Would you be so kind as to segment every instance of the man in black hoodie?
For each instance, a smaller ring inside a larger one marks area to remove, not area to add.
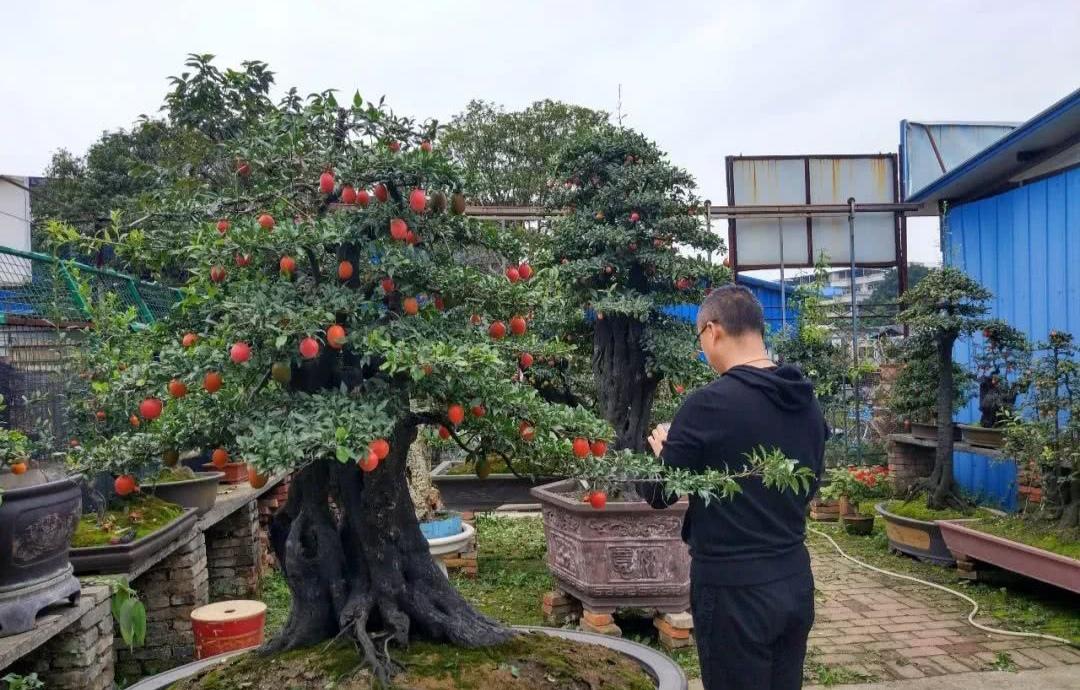
[[[691,552],[691,604],[705,690],[786,690],[800,688],[808,634],[814,618],[814,586],[808,551],[804,545],[806,507],[812,495],[767,489],[759,479],[741,480],[743,492],[730,501],[705,501],[692,495],[681,533]],[[669,427],[656,427],[648,442],[666,465],[694,470],[743,468],[747,455],[758,448],[779,450],[821,476],[827,430],[810,382],[794,366],[776,366],[768,356],[764,342],[764,321],[761,305],[747,289],[731,285],[713,291],[700,306],[697,325],[699,343],[709,363],[722,377],[689,395]],[[664,508],[676,500],[654,484],[642,488],[653,507]]]

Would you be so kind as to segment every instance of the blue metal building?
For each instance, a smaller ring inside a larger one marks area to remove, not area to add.
[[[772,333],[780,330],[785,322],[785,307],[786,309],[786,324],[793,325],[797,315],[797,311],[792,304],[792,297],[795,291],[787,286],[783,288],[785,296],[781,297],[781,284],[741,274],[737,278],[737,283],[746,287],[755,295],[762,305],[768,332]],[[698,304],[683,304],[668,307],[664,309],[665,313],[690,323],[696,323]]]
[[[944,261],[965,271],[994,294],[990,312],[1021,330],[1033,341],[1044,341],[1051,329],[1080,334],[1080,90],[1077,90],[909,197],[906,201],[928,205],[947,204],[941,223]],[[1016,467],[1014,462],[994,462],[982,456],[960,453],[956,455],[956,477],[965,489],[1010,509],[1016,506]],[[970,362],[976,342],[959,342],[956,353],[959,362]],[[976,399],[957,416],[960,421],[969,422],[979,419]]]

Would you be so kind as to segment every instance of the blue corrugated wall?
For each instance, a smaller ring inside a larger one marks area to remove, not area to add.
[[[1080,335],[1080,169],[1074,168],[1001,194],[958,206],[950,210],[946,222],[945,262],[963,270],[994,293],[991,313],[1020,329],[1033,341],[1045,340],[1050,330],[1061,330]],[[1016,506],[1016,468],[1013,462],[993,462],[982,456],[957,453],[955,476],[965,489],[1010,509]],[[956,355],[959,362],[966,363],[972,359],[972,342],[957,344]],[[957,415],[962,422],[979,419],[976,399]]]

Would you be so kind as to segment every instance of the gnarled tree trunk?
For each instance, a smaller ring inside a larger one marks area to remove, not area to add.
[[[315,459],[299,470],[291,485],[287,503],[274,515],[270,527],[271,543],[293,596],[293,605],[284,629],[261,649],[264,654],[310,645],[345,633],[357,642],[378,677],[386,682],[394,669],[382,640],[404,645],[413,631],[429,639],[470,647],[493,645],[511,638],[512,631],[472,609],[436,566],[420,531],[405,475],[407,452],[417,433],[414,419],[400,422],[389,439],[391,451],[374,472],[364,473],[351,463],[341,464],[332,459]]]
[[[960,506],[962,502],[958,494],[953,472],[954,427],[952,417],[955,386],[952,351],[956,336],[945,336],[937,340],[937,353],[940,372],[936,403],[937,427],[937,443],[934,466],[928,481],[928,508],[940,510],[952,506]]]
[[[645,450],[651,416],[651,410],[658,380],[648,375],[646,367],[646,355],[642,343],[644,324],[634,318],[618,315],[610,315],[597,319],[593,327],[594,341],[592,364],[602,416],[615,428],[615,449]]]

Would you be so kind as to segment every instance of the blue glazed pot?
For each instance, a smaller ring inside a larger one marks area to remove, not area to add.
[[[443,513],[441,518],[429,521],[421,522],[420,527],[422,533],[426,539],[434,539],[443,537],[454,536],[461,533],[462,529],[462,518],[460,513]]]

